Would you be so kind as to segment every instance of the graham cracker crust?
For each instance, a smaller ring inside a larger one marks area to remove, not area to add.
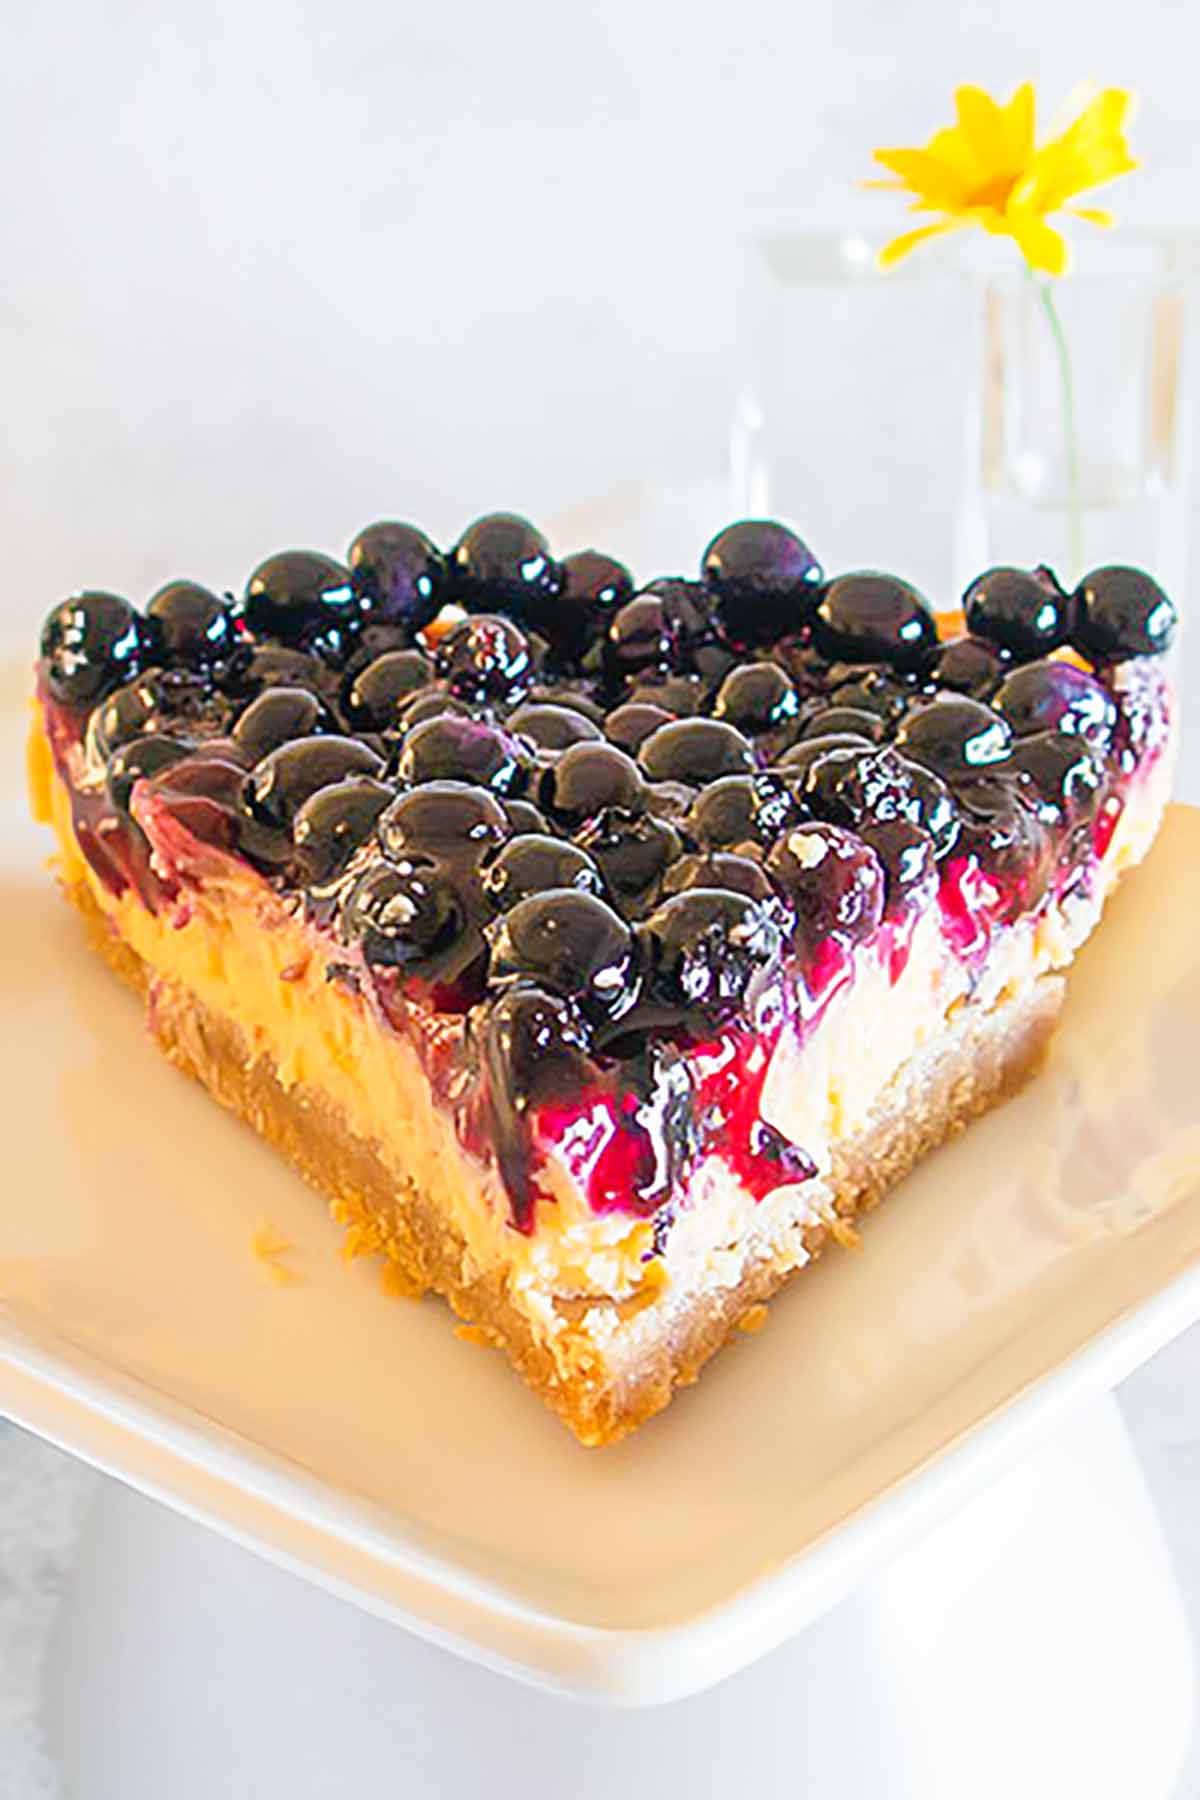
[[[506,1293],[503,1270],[472,1278],[465,1242],[431,1195],[404,1183],[321,1092],[282,1084],[268,1055],[251,1053],[238,1027],[179,986],[165,982],[116,934],[84,881],[63,883],[67,896],[83,916],[92,944],[147,1004],[147,1026],[169,1059],[276,1148],[329,1202],[335,1218],[388,1257],[396,1292],[436,1291],[484,1338],[502,1348],[527,1382],[587,1446],[614,1443],[667,1405],[741,1325],[752,1330],[762,1323],[764,1305],[795,1271],[796,1231],[811,1261],[831,1238],[852,1236],[850,1222],[877,1203],[921,1158],[977,1116],[1013,1093],[1036,1068],[1052,1034],[1065,989],[1061,978],[1045,977],[986,1012],[965,1004],[936,1039],[901,1068],[880,1097],[863,1131],[837,1148],[831,1179],[819,1184],[823,1211],[830,1222],[796,1226],[783,1267],[776,1246],[748,1259],[735,1286],[683,1295],[663,1312],[663,1328],[635,1361],[606,1354],[588,1332],[586,1318],[566,1325],[551,1352]]]

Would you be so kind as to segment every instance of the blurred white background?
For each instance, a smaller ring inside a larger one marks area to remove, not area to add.
[[[134,0],[87,6],[8,8],[0,70],[4,571],[0,648],[20,652],[50,602],[78,585],[107,585],[138,599],[175,573],[236,587],[263,553],[296,541],[340,551],[358,525],[381,513],[413,517],[447,537],[479,509],[511,505],[544,519],[642,482],[721,482],[736,373],[733,338],[742,236],[755,221],[784,214],[805,223],[893,223],[898,204],[857,190],[875,144],[924,141],[962,78],[1002,89],[1035,75],[1050,108],[1084,75],[1136,86],[1144,97],[1135,139],[1146,169],[1113,197],[1124,219],[1178,226],[1195,218],[1200,181],[1195,79],[1200,33],[1192,0],[1050,5],[1044,0],[743,0],[737,7],[700,0],[445,0],[435,8],[380,0],[217,0],[203,7]],[[814,374],[813,417],[827,431],[852,370],[828,361]],[[717,524],[725,509],[719,485],[699,502]],[[796,519],[820,550],[825,520]],[[929,456],[947,457],[940,424]]]

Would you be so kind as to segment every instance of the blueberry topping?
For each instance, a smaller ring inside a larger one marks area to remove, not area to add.
[[[715,719],[691,718],[672,722],[659,728],[641,746],[638,760],[647,778],[653,781],[679,781],[701,786],[722,776],[753,770],[756,764],[752,746],[734,727]]]
[[[426,690],[420,690],[398,702],[393,729],[405,732],[431,719],[449,716],[465,719],[473,718],[469,704],[451,696],[442,685],[438,684]]]
[[[563,706],[546,703],[525,703],[509,716],[507,723],[510,730],[530,740],[541,749],[562,750],[574,743],[599,740],[602,736],[601,729],[583,714]]]
[[[323,694],[332,688],[332,676],[328,667],[307,653],[279,645],[263,644],[238,651],[222,679],[223,688],[236,695],[253,696],[268,688],[280,685],[305,687]]]
[[[664,675],[660,673],[646,676],[632,686],[627,695],[627,704],[645,704],[657,706],[676,719],[694,717],[700,709],[703,698],[702,688],[698,677],[683,675]]]
[[[47,617],[40,640],[41,672],[52,697],[67,706],[87,707],[114,687],[135,677],[147,663],[150,637],[142,618],[126,600],[106,592],[94,591],[74,596],[60,603]]]
[[[648,671],[667,672],[673,667],[675,652],[674,635],[661,598],[642,593],[618,609],[611,621],[604,643],[604,668],[609,681],[616,682]]]
[[[342,941],[360,946],[367,962],[418,974],[428,971],[463,931],[464,920],[457,894],[447,872],[435,863],[408,861],[397,864],[378,862],[361,876],[346,897],[341,916]]]
[[[1110,747],[1117,721],[1117,708],[1110,691],[1098,680],[1067,661],[1045,660],[1023,665],[1008,675],[994,697],[994,706],[1007,720],[1018,738],[1050,729],[1077,734],[1102,751]]]
[[[647,896],[681,852],[681,842],[678,833],[667,820],[648,813],[631,813],[616,807],[608,807],[586,823],[577,835],[576,843],[584,848],[600,869],[609,890],[621,903],[636,903]]]
[[[1048,570],[1028,571],[1010,567],[997,567],[978,577],[965,592],[963,603],[968,631],[1000,646],[1021,662],[1038,658],[1065,644],[1071,635],[1074,607]]]
[[[542,608],[536,627],[546,637],[558,662],[570,665],[579,661],[590,644],[604,632],[608,618],[633,596],[633,580],[627,568],[615,559],[590,548],[569,556],[562,563],[563,589],[553,608]]]
[[[673,578],[652,581],[642,592],[660,600],[678,666],[694,670],[711,685],[717,684],[738,659],[726,639],[715,592],[703,583]]]
[[[917,706],[905,719],[895,737],[895,746],[906,756],[930,768],[950,782],[984,772],[989,767],[1004,760],[1012,744],[1012,730],[1009,722],[985,703],[964,697],[940,697]]]
[[[930,836],[939,859],[950,853],[958,834],[957,816],[951,791],[936,773],[901,756],[891,748],[867,749],[840,747],[812,759],[794,788],[797,797],[814,815],[829,822],[858,829],[895,818],[904,818]]]
[[[1079,735],[1053,731],[1018,739],[1005,769],[1018,775],[1024,799],[1031,801],[1041,822],[1052,827],[1070,827],[1092,816],[1098,807],[1105,786],[1103,762]]]
[[[663,882],[664,898],[696,888],[725,889],[742,894],[756,901],[778,904],[776,891],[761,864],[750,857],[725,850],[711,850],[706,852],[684,856],[673,863]]]
[[[354,852],[369,839],[378,818],[395,797],[392,789],[369,776],[353,776],[317,790],[298,809],[291,829],[301,877],[311,888],[323,888],[342,875]]]
[[[495,912],[504,912],[523,899],[554,889],[574,888],[600,896],[604,893],[604,883],[597,864],[585,849],[553,835],[530,833],[512,837],[489,859],[482,871],[481,881],[484,894]]]
[[[233,728],[232,737],[253,761],[257,761],[278,747],[295,739],[337,730],[336,725],[322,701],[308,689],[280,685],[265,691],[243,711]]]
[[[800,741],[846,734],[863,738],[871,742],[881,742],[888,729],[885,720],[876,712],[856,707],[836,705],[819,705],[816,709],[808,713],[800,733]]]
[[[118,813],[127,813],[134,784],[140,779],[151,777],[187,756],[191,747],[168,736],[153,734],[139,738],[119,749],[109,759],[106,774],[106,788],[109,801]]]
[[[835,665],[830,671],[828,681],[830,705],[836,709],[849,708],[874,714],[888,725],[896,721],[911,702],[913,693],[910,681],[897,672],[876,666]]]
[[[997,775],[962,784],[957,793],[961,827],[959,853],[974,856],[1008,891],[1008,905],[1002,905],[1001,917],[1010,916],[1036,904],[1044,892],[1053,869],[1049,837],[1036,812],[1040,803],[1027,793],[1020,781]]]
[[[792,826],[773,846],[767,857],[768,872],[791,901],[795,911],[794,937],[801,954],[811,957],[830,936],[851,946],[869,939],[877,930],[883,915],[886,885],[883,867],[877,854],[856,833],[826,822]]]
[[[529,691],[527,698],[530,703],[557,705],[579,713],[602,729],[606,718],[605,708],[582,687],[568,682],[557,684],[535,684]]]
[[[303,803],[320,789],[353,775],[378,775],[382,768],[381,758],[358,740],[332,735],[317,735],[299,738],[274,749],[257,764],[248,779],[246,794],[251,813],[265,824],[290,832],[296,815]]]
[[[766,843],[801,815],[783,777],[769,772],[760,772],[754,775],[727,776],[707,785],[694,799],[686,820],[687,833],[703,848],[712,850]]]
[[[644,803],[644,785],[636,763],[615,746],[603,743],[585,743],[570,746],[543,775],[540,798],[543,809],[571,830],[610,805],[633,811],[641,810]]]
[[[158,590],[146,606],[146,620],[156,656],[168,662],[197,667],[207,667],[225,660],[234,650],[236,643],[232,612],[226,602],[194,582],[179,580],[171,583]]]
[[[551,890],[518,901],[491,930],[491,952],[488,975],[490,985],[499,988],[517,981],[529,981],[575,1000],[587,1016],[612,1018],[630,1003],[633,966],[633,938],[628,926],[608,904],[592,894],[573,888]]]
[[[519,628],[501,615],[477,614],[454,626],[439,643],[436,662],[437,672],[446,682],[451,694],[465,701],[510,704],[520,699],[531,686],[534,670],[529,641]]]
[[[752,986],[778,959],[782,946],[781,932],[770,906],[732,889],[694,887],[661,902],[642,928],[646,951],[647,983],[651,999],[684,1015],[695,1012],[710,1020],[720,1020],[752,1000]]]
[[[242,609],[246,624],[255,635],[274,638],[284,645],[302,646],[339,627],[359,614],[359,601],[352,588],[349,571],[333,559],[316,552],[293,550],[274,555],[259,565],[249,577]]]
[[[768,642],[798,629],[809,619],[823,573],[811,551],[796,534],[777,522],[747,520],[729,526],[710,542],[702,558],[702,576],[718,596],[720,617],[732,641],[742,644]]]
[[[539,808],[527,800],[504,797],[500,802],[510,830],[515,834],[545,834],[549,832],[549,823]]]
[[[348,722],[357,730],[386,732],[399,729],[401,710],[413,695],[425,691],[433,678],[433,666],[422,653],[414,649],[388,651],[357,671],[345,687],[343,709]]]
[[[1009,652],[986,638],[966,634],[950,640],[940,646],[927,667],[925,677],[927,684],[937,689],[956,691],[978,699],[989,700],[1011,667],[1012,658]]]
[[[609,740],[630,755],[635,756],[643,743],[662,725],[669,724],[675,716],[660,705],[644,701],[632,701],[612,709],[605,723],[605,733]]]
[[[564,583],[562,567],[552,558],[546,538],[528,521],[511,513],[495,513],[478,518],[465,530],[449,555],[451,598],[471,610],[484,612],[501,607],[515,618],[540,632],[543,619],[551,617]]]
[[[505,810],[494,795],[485,789],[455,781],[430,782],[398,796],[379,820],[379,838],[385,852],[394,859],[425,857],[478,860],[511,834]]]
[[[347,558],[354,588],[373,619],[403,628],[407,633],[414,634],[433,621],[440,609],[445,583],[445,564],[431,540],[414,526],[384,520],[366,527],[351,544]]]
[[[776,766],[791,787],[798,788],[814,762],[831,749],[853,748],[869,750],[874,747],[874,740],[861,732],[845,731],[813,735],[792,746],[781,755]]]
[[[535,1221],[534,1159],[527,1122],[530,1109],[552,1098],[581,1091],[594,1079],[595,1069],[588,1059],[587,1031],[572,1000],[531,985],[517,983],[498,995],[472,1021],[480,1041],[485,1093],[489,1103],[490,1135],[512,1210],[513,1223],[520,1231],[530,1232]]]
[[[931,612],[917,590],[899,578],[870,572],[842,575],[824,589],[813,620],[813,641],[817,649],[831,660],[885,662],[898,669],[919,669],[936,641],[936,629]]]
[[[932,901],[937,889],[937,872],[933,841],[926,832],[906,818],[897,817],[862,825],[860,831],[863,840],[876,854],[883,868],[886,880],[885,917],[894,917],[905,911],[920,912]]]
[[[1094,570],[1082,580],[1076,594],[1077,621],[1074,635],[1077,646],[1096,663],[1109,664],[1135,657],[1164,653],[1170,646],[1177,622],[1176,608],[1158,584],[1142,570],[1120,566],[1107,566]]]
[[[530,770],[530,755],[520,741],[505,731],[472,718],[460,718],[452,714],[442,714],[418,724],[405,734],[393,770],[400,783],[414,786],[424,782],[453,780],[487,788],[500,795],[518,795],[527,783]]]
[[[218,737],[227,727],[230,709],[224,697],[214,691],[203,678],[185,671],[152,669],[132,682],[114,691],[93,710],[87,729],[88,744],[101,758],[141,735],[152,732],[177,737]]]
[[[771,662],[741,664],[731,670],[722,683],[713,706],[713,717],[733,726],[746,735],[751,736],[785,726],[798,717],[801,705],[795,687],[782,668]]]

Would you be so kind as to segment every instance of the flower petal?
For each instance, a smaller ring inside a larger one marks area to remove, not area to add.
[[[1066,240],[1036,213],[1010,208],[1006,216],[1007,231],[1014,239],[1030,267],[1054,277],[1063,276],[1069,267],[1070,253]]]
[[[1032,82],[1025,82],[1015,90],[1007,105],[1002,109],[1011,163],[1016,168],[1024,167],[1033,153],[1035,137],[1035,92]]]
[[[985,184],[997,176],[1009,173],[1010,155],[1005,116],[993,98],[984,89],[966,84],[957,90],[955,98],[960,132],[971,148],[977,168],[976,179]]]
[[[916,229],[900,235],[881,249],[877,257],[878,268],[885,270],[890,269],[924,242],[960,228],[969,221],[957,218],[946,218],[939,222]]]
[[[1103,228],[1112,228],[1116,222],[1114,215],[1106,209],[1089,207],[1068,206],[1065,210],[1075,217]]]

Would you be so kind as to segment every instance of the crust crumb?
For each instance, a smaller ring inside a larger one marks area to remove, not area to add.
[[[295,1249],[293,1244],[271,1222],[264,1222],[252,1236],[251,1245],[254,1255],[263,1265],[270,1278],[276,1285],[283,1286],[293,1285],[301,1281],[303,1277],[278,1259]]]
[[[495,1335],[483,1327],[470,1323],[460,1323],[454,1327],[454,1335],[459,1339],[480,1348],[491,1349],[499,1347]]]
[[[768,1321],[769,1314],[767,1306],[760,1303],[749,1308],[738,1320],[738,1329],[749,1334],[755,1334],[762,1330]]]
[[[830,1234],[839,1245],[846,1249],[857,1251],[862,1249],[862,1239],[860,1234],[847,1219],[835,1214],[829,1221]]]

